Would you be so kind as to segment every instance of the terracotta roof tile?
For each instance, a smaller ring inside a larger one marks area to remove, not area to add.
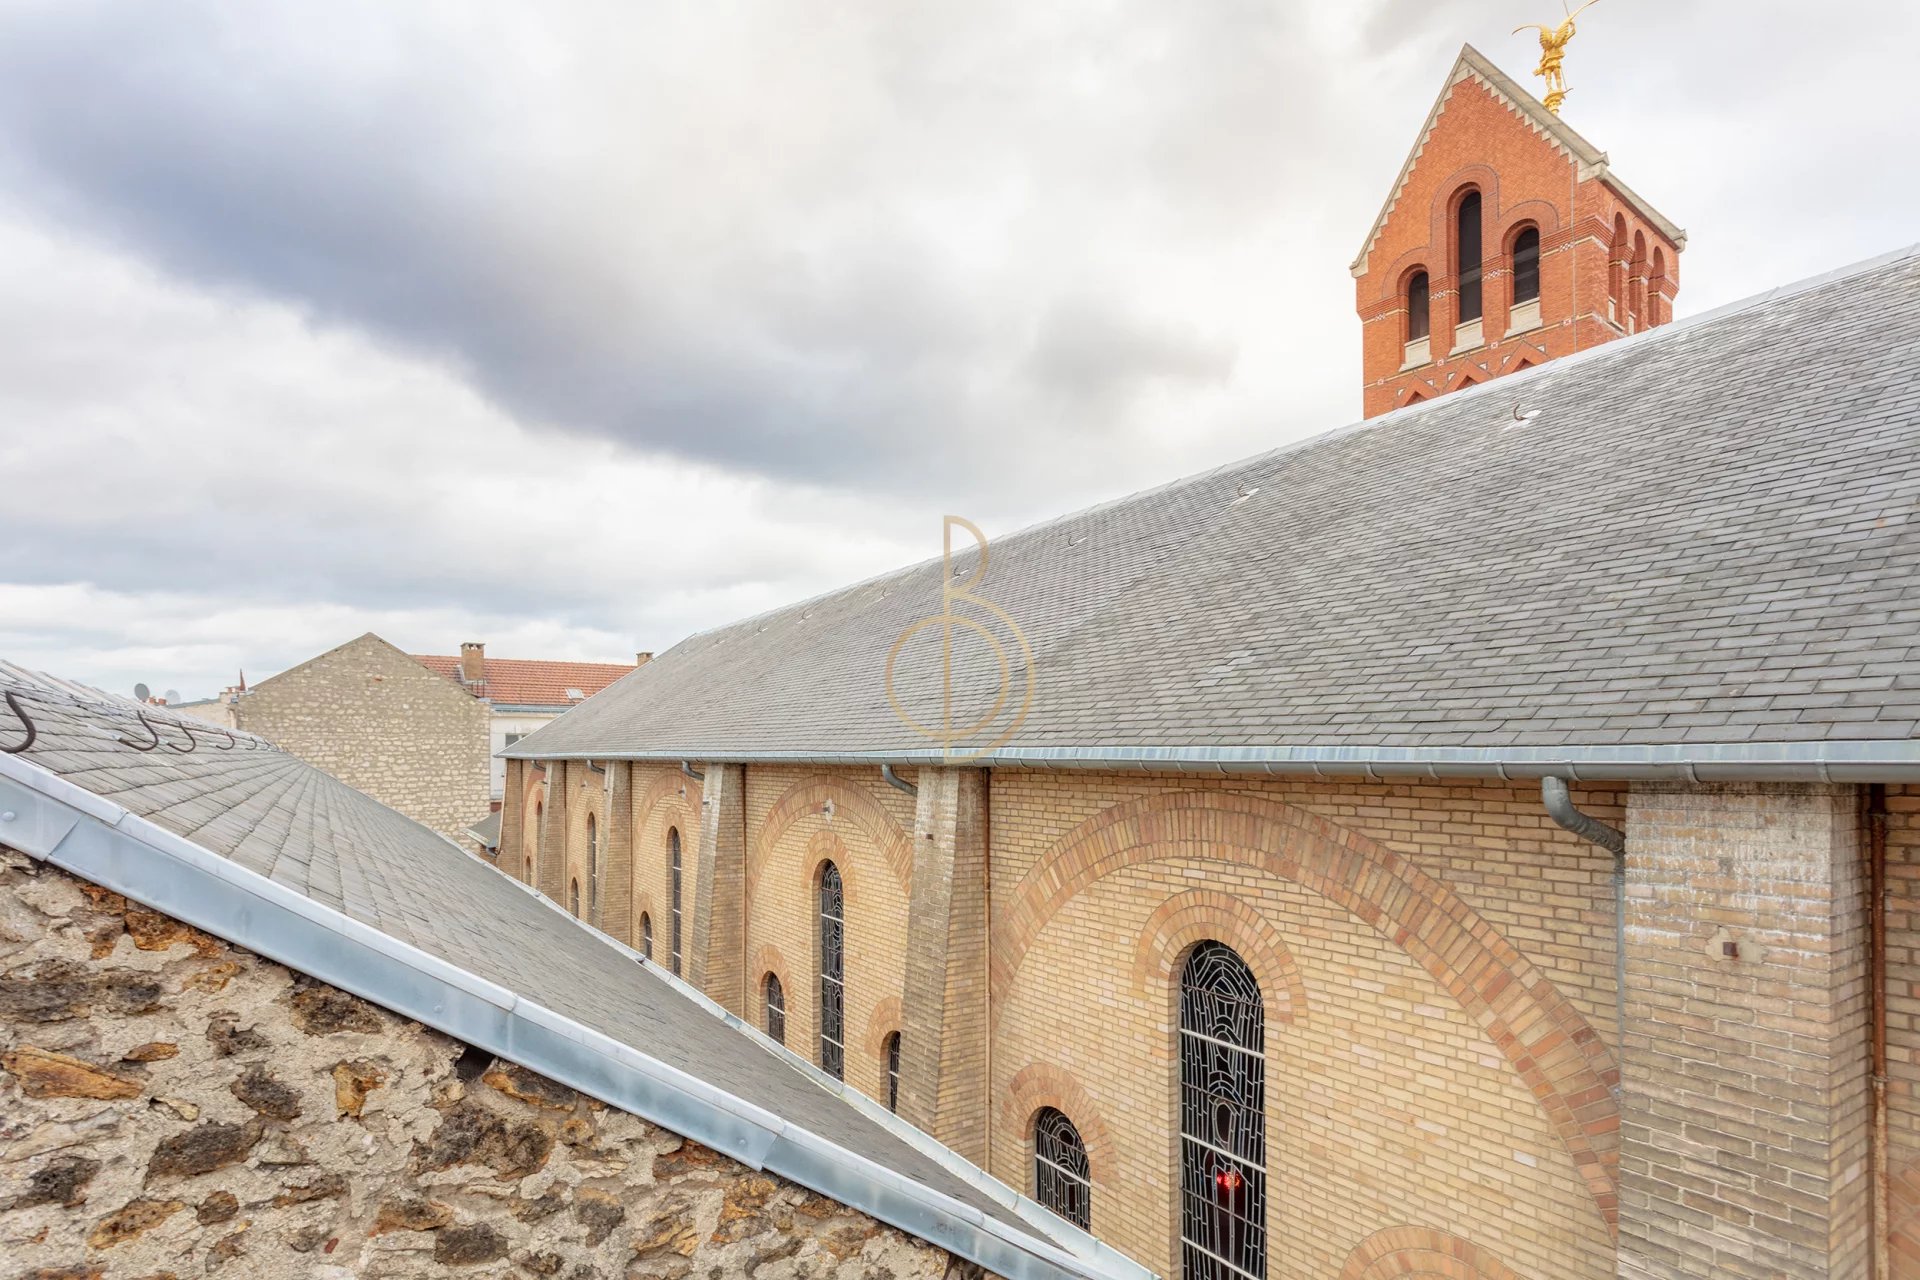
[[[566,707],[590,697],[636,669],[632,664],[503,659],[488,658],[484,660],[484,688],[476,692],[497,704]],[[460,658],[456,656],[412,655],[417,661],[449,679],[459,681]]]

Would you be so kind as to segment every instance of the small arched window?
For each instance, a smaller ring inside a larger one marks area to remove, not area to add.
[[[819,974],[819,1056],[821,1068],[836,1079],[844,1079],[844,954],[845,932],[843,883],[836,866],[830,861],[825,863],[819,877],[818,898]]]
[[[1430,292],[1429,277],[1426,271],[1418,271],[1409,280],[1406,292],[1407,324],[1407,342],[1414,342],[1428,338],[1430,333]]]
[[[569,895],[571,913],[578,919],[581,913],[580,888],[577,877],[570,880],[570,890]]]
[[[588,877],[588,904],[590,912],[597,913],[599,875],[597,829],[596,816],[590,812],[586,818],[586,846]]]
[[[770,971],[764,975],[762,987],[765,1016],[765,1030],[767,1035],[781,1045],[785,1046],[785,1034],[786,1012],[783,986],[778,976]]]
[[[640,918],[640,938],[642,955],[651,961],[653,952],[652,946],[653,938],[653,932],[650,914],[643,912]]]
[[[1197,944],[1183,966],[1180,991],[1180,1033],[1183,1271],[1188,1280],[1265,1280],[1266,1242],[1263,1000],[1253,973],[1237,953],[1215,940]]]
[[[1455,219],[1455,259],[1457,282],[1458,314],[1457,323],[1463,324],[1478,320],[1482,314],[1482,225],[1482,199],[1478,190],[1471,190],[1457,204]]]
[[[1051,1107],[1043,1107],[1035,1114],[1033,1132],[1035,1200],[1083,1229],[1090,1228],[1090,1169],[1085,1145],[1076,1127],[1065,1114]]]
[[[885,1043],[887,1082],[887,1107],[890,1112],[897,1112],[900,1078],[901,1056],[901,1032],[895,1031],[887,1036]]]
[[[677,976],[682,974],[682,853],[680,836],[676,828],[670,828],[668,834],[670,894],[670,918],[671,970]]]
[[[1513,242],[1513,278],[1512,301],[1515,306],[1538,300],[1540,289],[1540,236],[1537,228],[1529,226],[1521,231]]]

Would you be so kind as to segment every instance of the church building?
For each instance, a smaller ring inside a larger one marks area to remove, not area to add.
[[[1612,173],[1608,158],[1472,49],[1462,51],[1353,266],[1365,351],[1364,422],[992,541],[949,521],[950,555],[691,637],[509,749],[498,866],[816,1065],[827,1088],[865,1096],[1168,1280],[1696,1280],[1920,1276],[1920,397],[1920,249],[1904,250],[1696,317],[1673,317],[1683,232]]]
[[[1462,50],[1351,267],[1363,332],[1364,414],[1371,417],[1671,321],[1685,233],[1612,173],[1609,158],[1468,45]]]

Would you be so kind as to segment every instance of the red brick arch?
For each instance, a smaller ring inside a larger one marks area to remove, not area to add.
[[[1231,894],[1216,890],[1191,890],[1171,896],[1151,914],[1136,943],[1133,976],[1134,991],[1143,997],[1153,990],[1167,990],[1192,944],[1212,938],[1231,946],[1252,968],[1265,1000],[1267,1017],[1276,1022],[1291,1023],[1305,1016],[1307,1005],[1305,987],[1296,963],[1277,930],[1252,906]]]
[[[1420,1226],[1394,1226],[1375,1233],[1352,1252],[1340,1272],[1339,1280],[1526,1280],[1490,1251],[1452,1234]]]
[[[1619,1079],[1616,1064],[1596,1032],[1535,965],[1446,886],[1377,842],[1290,805],[1252,795],[1197,791],[1155,794],[1115,805],[1087,819],[1047,851],[1014,889],[988,970],[992,1008],[1003,1005],[1026,954],[1042,930],[1066,903],[1104,876],[1141,863],[1177,859],[1209,860],[1250,867],[1296,882],[1335,902],[1406,951],[1478,1023],[1532,1092],[1564,1144],[1610,1231],[1617,1233],[1618,1108],[1611,1091]]]
[[[765,975],[770,972],[778,978],[789,1012],[792,1008],[794,993],[789,968],[782,952],[773,944],[763,944],[756,950],[748,979],[752,989],[749,1004],[756,1014],[754,1025],[764,1031],[766,1024],[764,985]]]
[[[899,881],[903,893],[911,894],[912,838],[872,796],[843,778],[821,773],[796,782],[775,802],[761,825],[745,875],[747,896],[750,901],[762,869],[781,837],[796,824],[808,818],[821,819],[823,807],[830,801],[833,805],[832,824],[846,823],[866,836],[886,860]],[[841,862],[843,877],[848,868]]]
[[[900,996],[890,995],[878,1001],[869,1016],[864,1039],[868,1053],[880,1066],[880,1075],[884,1080],[886,1053],[885,1041],[888,1036],[903,1029],[902,1006]]]
[[[1096,1190],[1109,1181],[1116,1156],[1113,1140],[1097,1103],[1071,1072],[1047,1062],[1029,1063],[1014,1074],[999,1106],[1002,1131],[1020,1135],[1027,1181],[1022,1192],[1031,1195],[1032,1131],[1034,1114],[1043,1107],[1051,1107],[1065,1114],[1079,1133],[1088,1153],[1089,1176]],[[1101,1207],[1099,1196],[1094,1197],[1096,1213]]]

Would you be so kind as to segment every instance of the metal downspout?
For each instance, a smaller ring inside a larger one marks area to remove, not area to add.
[[[1625,1042],[1626,942],[1626,840],[1624,832],[1581,811],[1571,801],[1566,781],[1556,776],[1545,776],[1541,781],[1543,804],[1550,817],[1564,829],[1612,853],[1615,926],[1616,1036],[1623,1047]],[[1618,1095],[1621,1086],[1615,1085],[1614,1093]]]
[[[891,786],[909,795],[917,795],[918,789],[916,784],[901,779],[894,771],[893,766],[889,763],[883,763],[880,768],[884,780]]]

